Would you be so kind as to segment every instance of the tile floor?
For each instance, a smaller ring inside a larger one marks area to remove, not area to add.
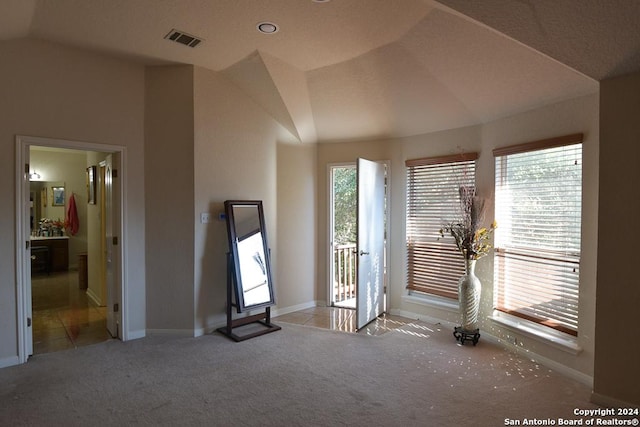
[[[33,324],[33,342],[34,354],[39,354],[74,348],[105,341],[111,338],[106,328],[106,307],[96,307],[87,296],[85,290],[79,289],[77,272],[69,272],[33,275],[32,282]],[[272,318],[274,323],[283,322],[317,327],[352,333],[356,332],[356,311],[350,308],[330,307],[314,307]],[[369,335],[379,335],[407,324],[412,320],[388,314],[384,314],[356,333]]]
[[[50,273],[50,275],[38,274],[32,276],[33,353],[39,354],[74,348],[99,342],[105,341],[111,338],[106,328],[106,307],[96,307],[87,296],[85,290],[79,289],[77,271]]]
[[[355,309],[334,307],[315,307],[311,308],[275,317],[272,320],[276,325],[279,321],[283,322],[329,329],[346,332],[356,333],[356,313]],[[357,332],[358,333],[369,335],[380,335],[392,330],[400,327],[412,322],[412,320],[407,318],[386,314],[384,314]]]

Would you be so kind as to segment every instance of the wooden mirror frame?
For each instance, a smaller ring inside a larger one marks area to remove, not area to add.
[[[235,305],[238,313],[246,311],[270,306],[275,304],[275,299],[271,269],[270,253],[267,240],[262,201],[250,200],[229,200],[224,202],[229,244],[229,248],[233,265]],[[246,262],[247,258],[246,254],[240,253],[239,243],[256,235],[257,233],[261,234],[261,252],[257,252],[252,256],[260,266],[266,280],[268,295],[266,299],[262,297],[258,302],[253,303],[245,298],[246,287],[249,279],[246,274],[247,268]],[[258,217],[255,224],[259,228],[239,233],[235,208],[254,208]],[[262,256],[262,260],[256,259],[254,255]]]

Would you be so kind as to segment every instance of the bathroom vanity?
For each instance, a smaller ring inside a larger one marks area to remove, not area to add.
[[[69,236],[39,237],[31,236],[31,249],[32,271],[48,272],[67,271],[69,264],[69,250],[68,248]]]

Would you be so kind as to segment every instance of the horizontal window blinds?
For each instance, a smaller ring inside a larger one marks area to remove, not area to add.
[[[496,309],[542,324],[573,335],[577,335],[580,249],[581,237],[582,161],[582,143],[531,150],[530,143],[524,153],[513,149],[509,154],[495,155],[496,180],[495,185],[495,215],[498,225],[495,235],[494,294]]]
[[[407,221],[406,219],[408,289],[455,299],[458,297],[457,282],[464,273],[464,259],[457,249],[453,238],[448,235],[441,239],[439,230],[447,223],[460,217],[459,190],[460,186],[475,186],[475,161],[478,153],[469,153],[464,155],[412,160],[407,160]]]

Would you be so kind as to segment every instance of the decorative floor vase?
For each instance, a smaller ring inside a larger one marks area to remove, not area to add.
[[[476,260],[469,260],[465,259],[465,265],[466,271],[465,275],[461,277],[458,284],[459,298],[459,304],[462,321],[461,327],[462,331],[469,333],[476,333],[478,329],[478,320],[481,289],[481,285],[480,281],[475,275],[475,268]]]

